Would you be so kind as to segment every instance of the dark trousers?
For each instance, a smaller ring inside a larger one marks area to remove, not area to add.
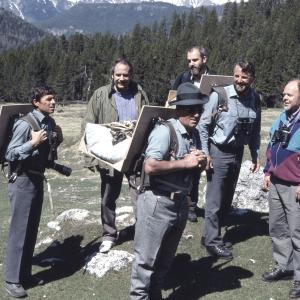
[[[117,236],[116,219],[116,202],[120,194],[122,186],[123,177],[123,173],[119,172],[115,169],[112,177],[109,173],[107,169],[99,169],[101,181],[101,220],[103,228],[102,240],[107,240],[116,241]],[[137,191],[130,186],[130,195],[133,203],[134,211],[136,207]]]
[[[205,242],[207,246],[213,246],[220,245],[223,243],[221,235],[221,228],[223,219],[227,214],[231,206],[238,178],[240,170],[243,153],[243,148],[225,147],[218,147],[213,144],[211,146],[210,154],[213,159],[213,168],[207,172],[207,184],[205,210],[205,228],[204,230]]]
[[[193,171],[193,176],[192,181],[193,181],[192,185],[192,189],[189,196],[188,197],[189,210],[195,211],[198,202],[199,192],[199,183],[201,174],[201,170],[200,169],[196,169],[194,170]]]
[[[14,283],[18,283],[31,276],[32,260],[37,237],[42,208],[43,198],[43,180],[42,176],[32,175],[29,177],[25,176],[19,176],[14,183],[8,183],[8,195],[10,200],[11,210],[11,220],[7,244],[6,264],[5,275],[5,281]]]

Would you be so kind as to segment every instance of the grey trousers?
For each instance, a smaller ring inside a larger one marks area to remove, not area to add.
[[[213,157],[213,168],[207,172],[207,184],[205,210],[205,222],[204,233],[206,246],[215,246],[220,245],[223,243],[221,235],[221,228],[223,219],[227,214],[231,206],[238,178],[240,170],[243,153],[243,148],[236,148],[224,146],[222,147],[218,147],[211,143],[210,155]]]
[[[134,243],[134,249],[135,259],[132,267],[131,284],[130,299],[160,299],[161,289],[167,272],[174,258],[181,236],[186,224],[188,212],[188,204],[185,195],[179,195],[173,201],[167,197],[159,195],[151,191],[147,191],[139,196],[137,204],[137,219]]]
[[[43,179],[41,176],[31,175],[30,178],[26,176],[19,176],[14,183],[8,183],[8,195],[10,200],[11,210],[11,220],[7,243],[6,258],[5,281],[15,283],[21,282],[31,275],[33,253],[37,237],[42,208],[43,198]]]
[[[114,175],[110,176],[108,171],[105,169],[99,169],[100,176],[101,180],[101,220],[103,228],[102,240],[116,241],[117,237],[117,230],[115,222],[116,220],[116,202],[119,196],[121,191],[124,174],[115,170],[114,171]],[[131,198],[134,208],[136,207],[137,193],[135,189],[130,186],[129,190]]]
[[[294,280],[300,280],[300,204],[295,199],[295,192],[296,186],[283,181],[276,178],[272,177],[268,201],[269,199],[269,230],[273,246],[273,257],[280,267],[284,269],[291,269],[292,264],[294,271]]]

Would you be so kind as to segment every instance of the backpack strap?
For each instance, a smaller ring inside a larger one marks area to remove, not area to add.
[[[166,121],[161,123],[165,125],[169,128],[170,134],[170,144],[169,151],[170,155],[176,158],[179,148],[177,135],[174,127],[170,121]]]
[[[21,119],[28,123],[33,131],[37,131],[41,130],[41,128],[38,122],[34,116],[30,113],[26,114],[25,116],[21,117]]]
[[[218,95],[218,107],[217,111],[220,112],[224,111],[228,111],[228,99],[225,88],[222,86],[217,86],[212,88]]]
[[[11,162],[7,162],[8,168],[8,173],[6,177],[7,177],[9,182],[14,182],[21,171],[22,169],[22,161],[18,161],[18,162],[15,166],[14,171],[12,171],[12,166]],[[20,119],[28,123],[32,130],[37,131],[41,130],[41,128],[38,122],[34,116],[30,113],[29,113],[24,116],[23,115]],[[2,170],[4,174],[4,165],[2,165]]]

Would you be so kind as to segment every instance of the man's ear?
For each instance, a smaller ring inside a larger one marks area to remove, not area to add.
[[[202,56],[202,60],[205,65],[207,62],[207,56]]]
[[[40,102],[38,100],[34,99],[32,101],[33,106],[36,108],[38,107],[37,103]]]

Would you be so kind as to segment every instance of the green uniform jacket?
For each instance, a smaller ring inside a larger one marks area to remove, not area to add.
[[[116,103],[114,95],[114,90],[112,84],[108,84],[97,89],[93,94],[88,104],[86,114],[84,121],[84,125],[87,123],[104,124],[113,122],[118,121],[118,115]],[[141,110],[143,105],[149,105],[148,97],[142,87],[134,82],[132,82],[129,87],[130,90],[133,91],[136,107],[138,114],[139,114]],[[108,166],[95,159],[85,156],[85,167],[95,171],[95,166],[108,169],[112,171]]]

